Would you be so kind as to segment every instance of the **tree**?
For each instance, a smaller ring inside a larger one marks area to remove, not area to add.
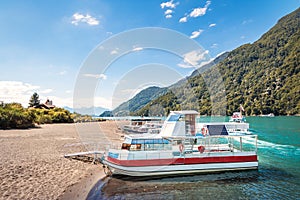
[[[40,104],[39,95],[35,92],[31,97],[29,101],[29,107],[39,106],[38,105]]]

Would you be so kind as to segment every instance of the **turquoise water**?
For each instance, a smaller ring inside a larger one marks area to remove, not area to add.
[[[247,117],[247,122],[249,122],[251,131],[258,135],[258,144],[259,166],[258,170],[235,172],[230,172],[211,174],[203,174],[187,176],[162,178],[155,179],[147,178],[113,177],[109,177],[102,180],[91,190],[88,199],[300,199],[300,117],[276,117],[272,118],[262,117]],[[217,119],[208,117],[200,119],[202,121],[214,121]]]

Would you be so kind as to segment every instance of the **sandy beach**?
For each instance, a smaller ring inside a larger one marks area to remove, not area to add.
[[[95,126],[100,127],[106,138],[117,141],[121,141],[122,134],[116,123],[112,121],[108,122],[76,124],[60,124],[42,125],[38,128],[23,130],[0,130],[0,199],[81,199],[85,199],[88,193],[95,183],[105,175],[100,164],[94,164],[77,160],[64,158],[65,154],[90,150],[86,142],[82,137],[84,130],[90,130],[92,133]],[[94,130],[93,134],[97,134],[98,130]],[[101,146],[101,143],[96,146]]]

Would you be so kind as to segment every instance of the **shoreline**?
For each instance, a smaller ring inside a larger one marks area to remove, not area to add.
[[[121,141],[122,133],[116,122],[107,122],[72,124],[50,124],[42,125],[38,128],[26,129],[0,130],[0,178],[1,182],[0,187],[0,200],[15,199],[85,199],[89,192],[98,181],[105,177],[101,164],[95,165],[91,163],[73,159],[64,158],[65,154],[80,152],[85,152],[89,147],[81,137],[85,137],[84,134],[88,132],[88,136],[94,138],[94,142],[99,142],[99,135],[110,141],[117,142]],[[81,136],[78,131],[78,125],[82,129]],[[101,134],[95,127],[101,128]],[[103,147],[103,143],[99,143],[99,147]]]
[[[76,183],[67,187],[65,191],[58,197],[58,200],[68,200],[70,199],[75,200],[79,200],[86,199],[88,195],[91,190],[98,182],[106,177],[102,168],[103,167],[99,165],[101,164],[95,164],[95,168],[92,169],[86,172],[85,176],[80,180]]]

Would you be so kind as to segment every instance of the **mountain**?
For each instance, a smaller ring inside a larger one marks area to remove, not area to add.
[[[83,108],[79,108],[75,109],[75,112],[80,114],[85,115],[98,116],[105,111],[110,110],[105,108],[99,107],[81,107]],[[74,111],[74,109],[66,106],[63,108],[71,112],[72,114]]]
[[[192,78],[193,77],[201,74],[208,70],[214,66],[218,64],[226,58],[229,54],[229,52],[225,52],[221,54],[214,59],[210,62],[208,64],[204,65],[198,69],[193,72],[189,77],[190,78]]]
[[[233,111],[238,111],[241,103],[245,109],[246,115],[256,115],[272,113],[276,115],[300,115],[300,60],[300,7],[298,9],[279,20],[276,25],[267,32],[258,40],[251,44],[245,44],[228,53],[215,65],[205,70],[193,72],[191,76],[167,88],[165,94],[151,101],[141,109],[134,113],[138,115],[147,115],[151,109],[154,115],[152,107],[161,108],[157,114],[168,114],[169,110],[188,109],[193,109],[198,110],[202,115],[221,114],[231,115]],[[217,92],[222,86],[222,82],[224,83],[224,87],[225,95],[223,96]],[[220,108],[225,107],[224,112],[214,113],[211,110]],[[217,76],[221,77],[223,82],[215,81]]]
[[[103,113],[98,116],[100,117],[113,117],[113,115],[112,111],[104,111]]]
[[[137,111],[141,109],[153,100],[158,98],[163,95],[167,93],[170,88],[176,88],[186,82],[186,78],[185,78],[167,88],[161,88],[154,86],[147,88],[143,90],[127,102],[121,104],[120,106],[113,110],[114,115],[117,116],[124,116],[132,114],[137,114]],[[194,76],[207,70],[218,63],[222,61],[228,54],[228,52],[225,52],[216,58],[212,61],[198,69],[193,72],[190,77]],[[151,106],[151,112],[155,113],[155,115],[164,115],[164,113],[160,112],[161,106],[157,107],[158,106]],[[140,114],[140,113],[137,115],[149,115],[149,109],[147,113]]]
[[[152,100],[164,94],[166,90],[166,88],[162,88],[154,86],[153,86],[145,89],[140,92],[131,99],[128,101],[123,103],[112,111],[114,116],[127,116],[134,112],[138,111],[140,109]]]

